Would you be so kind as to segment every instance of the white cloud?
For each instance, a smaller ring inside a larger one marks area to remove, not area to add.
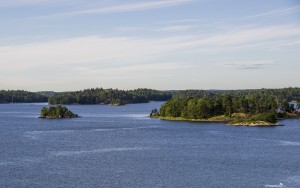
[[[189,30],[196,27],[197,26],[191,25],[178,25],[174,26],[169,26],[158,29],[156,30],[159,31],[165,31],[169,32],[184,31]]]
[[[185,68],[190,68],[194,66],[189,62],[161,62],[159,63],[144,63],[129,65],[113,66],[100,68],[102,67],[92,67],[94,66],[89,67],[85,66],[86,67],[75,68],[80,74],[87,75],[99,75],[99,74],[108,76],[111,75],[117,75],[127,73],[143,73],[156,72],[162,71],[166,73],[166,72],[176,70],[181,70]]]
[[[171,48],[167,41],[160,42],[159,40],[144,39],[125,37],[110,37],[88,36],[89,37],[84,37],[50,41],[46,42],[34,43],[24,44],[26,45],[8,46],[0,47],[0,64],[4,65],[8,67],[21,68],[21,67],[53,65],[86,63],[93,62],[105,63],[110,62],[123,62],[143,60],[150,58],[154,55],[161,54],[175,48]],[[172,39],[168,41],[172,44]]]
[[[300,27],[296,25],[276,25],[278,26],[258,27],[249,27],[243,28],[243,27],[236,29],[230,29],[221,33],[213,34],[212,36],[202,37],[195,37],[190,40],[186,40],[180,44],[182,48],[189,48],[190,52],[216,52],[220,51],[229,50],[236,47],[241,48],[238,50],[243,50],[243,47],[247,48],[251,47],[254,48],[258,46],[262,46],[261,43],[267,43],[271,41],[282,39],[300,35]]]
[[[268,60],[249,60],[245,61],[236,61],[226,62],[225,65],[235,69],[247,70],[252,69],[263,69],[269,66],[274,65],[274,61]]]
[[[202,20],[196,19],[176,19],[178,20],[174,20],[161,22],[157,23],[159,24],[172,24],[185,23],[194,22],[198,22]]]
[[[254,15],[246,17],[245,19],[249,19],[263,17],[279,16],[283,15],[292,14],[300,11],[300,6],[293,6],[295,7],[290,7],[288,8],[275,10],[266,12],[259,14]]]
[[[88,14],[103,14],[116,13],[129,12],[133,12],[147,10],[162,8],[174,6],[182,4],[189,3],[194,1],[196,0],[162,0],[160,1],[154,1],[142,2],[132,3],[113,5],[110,6],[84,10],[72,11],[64,13],[54,14],[56,15],[51,15],[48,17],[65,16],[77,15]]]
[[[116,29],[117,31],[124,32],[135,32],[142,31],[146,28],[140,27],[120,27]]]
[[[282,25],[281,26],[244,28],[225,32],[219,32],[206,37],[195,35],[181,35],[170,37],[151,37],[145,38],[123,37],[111,37],[91,36],[57,40],[52,40],[44,42],[28,43],[29,44],[6,46],[0,46],[0,65],[8,70],[23,69],[37,66],[40,67],[68,65],[72,66],[85,65],[88,63],[95,63],[102,65],[109,63],[120,63],[124,65],[134,64],[149,62],[149,60],[161,62],[161,58],[166,58],[172,60],[181,53],[191,53],[198,57],[201,54],[216,54],[224,51],[235,50],[248,50],[249,48],[256,49],[269,49],[268,43],[273,42],[272,48],[282,43],[273,43],[277,40],[281,41],[295,35],[299,35],[300,29],[298,26]]]
[[[26,6],[46,4],[61,4],[70,3],[74,4],[79,2],[77,0],[77,2],[73,0],[8,0],[0,0],[0,7],[18,6],[22,6],[26,5]]]

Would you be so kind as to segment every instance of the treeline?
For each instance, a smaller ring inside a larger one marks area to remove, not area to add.
[[[149,89],[140,89],[124,91],[125,90],[96,88],[97,89],[87,89],[82,91],[70,92],[64,92],[58,93],[50,91],[42,92],[31,92],[20,90],[15,91],[9,90],[8,91],[0,90],[0,103],[21,103],[44,102],[49,102],[49,104],[106,104],[121,105],[131,103],[143,103],[151,101],[165,101],[171,99],[175,100],[180,99],[188,100],[193,99],[207,98],[216,100],[225,95],[229,95],[234,100],[234,98],[246,98],[251,105],[251,100],[257,100],[254,98],[271,98],[275,100],[277,104],[287,105],[287,102],[293,100],[300,100],[300,88],[267,89],[247,90],[193,90],[171,91],[161,91]]]
[[[120,103],[118,104],[139,103],[145,103],[151,101],[165,101],[171,99],[172,95],[171,92],[167,92],[149,89],[145,89],[127,90],[129,91],[114,89],[109,89],[98,88],[94,89],[88,89],[81,91],[61,93],[55,95],[50,97],[48,101],[50,105],[61,104],[113,104]]]
[[[39,91],[37,92],[36,93],[46,96],[47,97],[55,96],[53,95],[57,94],[57,92],[51,91]]]
[[[31,92],[20,90],[0,90],[0,103],[28,103],[43,102],[47,102],[48,98],[48,97],[38,93]]]
[[[296,113],[296,112],[293,106],[289,104],[289,100],[299,100],[300,89],[295,88],[286,88],[288,89],[272,90],[268,90],[264,89],[247,91],[243,90],[239,91],[213,92],[212,93],[203,91],[194,93],[190,91],[186,91],[186,97],[181,93],[179,98],[177,93],[173,99],[168,101],[162,106],[160,110],[153,110],[149,116],[174,117],[178,117],[188,119],[206,119],[222,115],[229,117],[235,113],[240,113],[247,114],[250,116],[255,116],[265,114],[267,114],[266,118],[273,117],[284,117],[288,113]],[[259,117],[262,119],[263,115]],[[192,97],[193,95],[197,97]]]
[[[186,98],[214,98],[226,94],[236,97],[241,97],[247,95],[258,95],[275,96],[280,100],[285,100],[289,101],[294,100],[300,100],[300,88],[296,88],[288,87],[290,88],[274,89],[259,89],[239,90],[186,90],[178,91],[173,93],[173,99]]]

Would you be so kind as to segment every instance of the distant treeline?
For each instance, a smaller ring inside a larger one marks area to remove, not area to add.
[[[4,90],[0,90],[0,103],[27,103],[42,102],[46,102],[48,101],[48,97],[38,93],[31,92],[20,90],[7,90],[9,91]]]
[[[274,89],[259,89],[239,90],[185,90],[177,91],[173,93],[173,99],[186,98],[214,98],[226,94],[236,97],[240,97],[248,95],[258,95],[275,96],[281,100],[285,100],[284,99],[289,101],[294,100],[300,100],[300,88],[296,88],[288,87],[290,88]]]
[[[221,91],[192,91],[194,90],[180,91],[173,94],[173,99],[168,101],[161,107],[160,111],[156,110],[152,111],[151,116],[172,117],[179,117],[187,119],[205,119],[221,115],[225,115],[229,117],[234,113],[241,113],[253,115],[269,114],[267,117],[278,115],[284,116],[285,113],[291,113],[295,112],[294,106],[289,104],[289,101],[294,100],[300,100],[300,88],[287,88],[283,89],[271,89],[249,90]],[[279,107],[280,109],[280,113],[278,113]],[[264,119],[261,116],[260,119]]]
[[[50,97],[55,95],[59,92],[49,91],[39,91],[35,93],[38,93],[47,97]]]
[[[164,101],[168,100],[172,98],[172,92],[167,92],[149,89],[145,89],[127,90],[129,91],[114,89],[109,89],[97,88],[95,89],[88,89],[81,91],[61,93],[55,95],[50,97],[49,98],[48,102],[53,105],[58,104],[108,104],[119,105],[131,103],[145,103],[151,101]]]
[[[0,103],[13,103],[49,102],[49,104],[112,104],[114,105],[132,103],[143,103],[151,101],[166,101],[172,99],[196,99],[203,98],[216,99],[228,94],[232,99],[237,98],[245,98],[250,100],[251,97],[274,99],[277,104],[285,104],[289,101],[294,100],[300,100],[300,88],[267,89],[247,90],[193,90],[171,91],[161,91],[149,89],[124,90],[96,88],[97,89],[87,89],[82,91],[70,92],[62,92],[58,93],[50,91],[38,92],[32,92],[17,90],[18,91],[7,90],[9,91],[1,90],[0,93]]]

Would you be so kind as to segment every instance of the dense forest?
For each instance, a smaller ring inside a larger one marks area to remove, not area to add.
[[[4,90],[0,90],[0,103],[26,103],[43,102],[47,102],[48,98],[48,97],[38,93],[31,92],[20,90],[7,90],[9,91]]]
[[[288,104],[290,100],[300,100],[300,88],[286,88],[284,89],[271,89],[249,90],[223,91],[197,91],[193,90],[181,91],[175,93],[172,100],[167,101],[161,108],[160,111],[156,110],[156,109],[151,112],[150,116],[170,117],[189,119],[206,119],[218,116],[224,115],[227,117],[232,117],[232,114],[239,113],[253,120],[262,120],[270,122],[275,122],[277,118],[284,117],[290,113],[297,113],[293,105]]]
[[[173,93],[173,99],[186,98],[212,98],[217,97],[221,95],[226,94],[237,97],[241,96],[250,95],[258,95],[275,96],[279,99],[281,100],[285,100],[289,101],[294,100],[300,100],[300,88],[295,88],[289,87],[291,88],[273,89],[264,89],[234,90],[181,90]]]
[[[165,101],[171,99],[173,93],[169,92],[159,91],[157,90],[145,89],[127,90],[129,91],[114,89],[109,89],[97,88],[95,89],[88,89],[81,91],[60,93],[53,96],[49,97],[48,104],[103,104],[122,105],[130,103],[145,103],[151,101]]]

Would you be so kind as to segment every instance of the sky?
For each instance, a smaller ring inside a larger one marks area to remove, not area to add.
[[[300,87],[300,1],[295,0],[160,0],[5,0],[0,0],[0,89],[19,89],[33,91],[72,91],[99,87],[124,89],[149,88],[162,90],[195,89],[244,89],[296,87]]]

